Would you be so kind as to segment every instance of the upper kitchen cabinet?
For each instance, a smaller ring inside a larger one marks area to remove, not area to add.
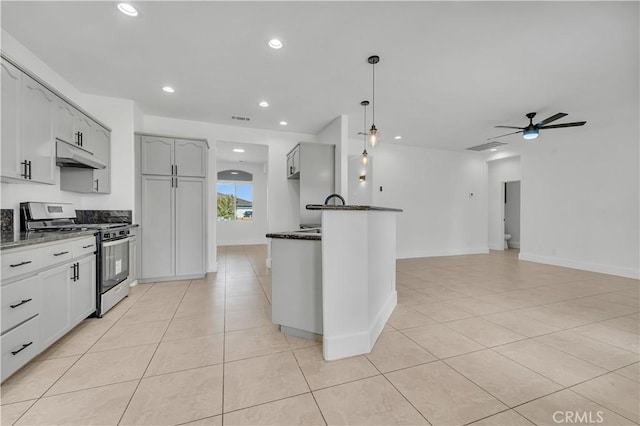
[[[300,144],[287,154],[287,177],[290,179],[298,179],[300,175],[300,154],[301,148]]]
[[[98,124],[64,100],[57,98],[56,119],[57,119],[56,134],[56,138],[83,149],[92,153],[94,152],[95,138],[94,131]]]
[[[8,177],[19,178],[23,170],[20,166],[19,142],[19,130],[20,126],[19,115],[19,108],[22,79],[22,72],[5,60],[0,61],[1,75],[1,109],[2,113],[1,122],[1,131],[2,143],[1,148],[2,158],[1,162],[2,168],[2,177]]]
[[[173,176],[181,176],[206,177],[206,167],[207,145],[206,141],[201,140],[181,139],[143,135],[141,138],[141,174],[147,174]]]
[[[50,184],[54,184],[55,150],[54,139],[55,95],[45,87],[28,76],[4,59],[1,66],[2,72],[2,180],[6,182],[34,182]]]
[[[92,121],[91,138],[93,146],[93,158],[107,166],[102,169],[97,169],[74,167],[62,167],[60,171],[60,190],[83,193],[88,193],[107,194],[111,192],[111,172],[110,162],[111,131]]]
[[[174,163],[175,165],[174,174],[179,176],[206,177],[206,156],[208,155],[206,142],[192,140],[176,139],[174,146],[175,153],[174,156]]]
[[[44,86],[28,76],[23,74],[19,110],[20,118],[21,163],[23,172],[22,177],[34,182],[54,184],[55,150],[54,140],[56,96]]]

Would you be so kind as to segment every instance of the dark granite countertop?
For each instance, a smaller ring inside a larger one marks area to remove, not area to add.
[[[288,239],[303,240],[321,240],[321,228],[309,228],[293,231],[288,232],[270,233],[266,234],[266,238]]]
[[[401,209],[363,205],[329,205],[313,204],[309,204],[305,206],[307,210],[329,210],[352,211],[381,211],[400,212],[404,211]]]
[[[73,238],[85,236],[91,236],[96,234],[97,230],[76,230],[74,231],[36,232],[21,232],[17,239],[11,239],[3,240],[0,246],[0,250],[16,248],[26,246]]]

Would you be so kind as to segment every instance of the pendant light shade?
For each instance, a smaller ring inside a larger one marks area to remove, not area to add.
[[[363,143],[364,141],[363,148],[362,158],[361,160],[363,165],[366,166],[368,163],[368,153],[366,147],[367,138],[366,127],[366,109],[369,104],[369,101],[365,100],[361,102],[361,107],[362,105],[364,110],[363,131]]]
[[[373,148],[377,142],[377,129],[375,125],[375,66],[380,60],[379,56],[373,55],[368,58],[368,63],[372,65],[373,72],[372,73],[372,124],[369,130],[369,140]]]

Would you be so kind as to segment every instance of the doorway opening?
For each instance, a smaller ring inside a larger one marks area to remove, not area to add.
[[[241,245],[266,244],[266,235],[268,227],[267,208],[268,154],[268,146],[264,145],[223,141],[217,141],[216,146],[216,167],[217,173],[215,187],[216,210],[209,218],[216,228],[216,244],[220,246]]]
[[[504,182],[503,188],[504,204],[504,213],[503,217],[504,225],[505,242],[504,249],[520,249],[520,228],[521,206],[521,190],[520,181],[511,181],[507,182]]]

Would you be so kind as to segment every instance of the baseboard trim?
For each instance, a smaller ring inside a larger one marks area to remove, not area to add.
[[[401,259],[428,257],[457,256],[455,255],[483,254],[489,254],[489,247],[474,247],[472,248],[448,249],[419,251],[399,252],[396,258]]]
[[[158,282],[177,281],[190,280],[201,279],[205,277],[205,274],[194,274],[196,275],[176,276],[162,277],[140,278],[138,280],[139,283],[151,283]]]
[[[528,253],[520,253],[519,255],[519,259],[523,261],[527,261],[582,270],[624,277],[626,278],[639,279],[640,277],[640,270],[637,269],[587,262],[570,259],[544,256]]]
[[[216,245],[219,246],[227,246],[250,245],[263,245],[267,244],[267,240],[266,238],[263,238],[259,239],[238,240],[226,241],[216,241]]]
[[[207,273],[216,273],[218,270],[218,262],[216,261],[208,268]]]

